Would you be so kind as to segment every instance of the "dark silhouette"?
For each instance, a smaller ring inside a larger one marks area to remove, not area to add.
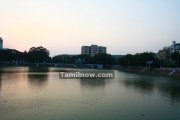
[[[110,65],[113,65],[115,63],[115,59],[109,54],[103,53],[99,54],[98,54],[93,57],[93,63],[96,64]]]
[[[119,58],[118,61],[119,65],[128,66],[146,66],[148,61],[152,61],[153,63],[153,65],[154,67],[159,66],[159,60],[157,58],[155,53],[151,53],[150,51],[150,53],[146,52],[142,53],[138,53],[134,55],[128,54],[123,57]]]
[[[92,63],[93,59],[92,61],[93,58],[89,55],[83,54],[85,55],[78,55],[74,56],[74,59],[79,59],[79,58],[84,60],[84,63],[87,64],[92,64],[93,62]]]
[[[101,54],[98,54],[92,57],[88,55],[73,55],[75,56],[69,55],[59,55],[52,58],[52,62],[57,63],[74,63],[75,61],[76,60],[80,58],[80,59],[84,60],[84,63],[87,64],[100,64],[109,65],[113,65],[115,62],[114,58],[109,54],[103,53],[99,53]]]
[[[5,50],[0,50],[0,62],[6,62],[19,61],[23,61],[28,57],[26,55],[28,54],[12,49],[3,49]]]
[[[58,56],[54,56],[52,59],[52,62],[55,63],[73,63],[74,61],[73,57],[69,55],[56,55]]]
[[[179,52],[175,52],[171,54],[171,58],[174,62],[174,66],[180,66],[180,53]]]
[[[151,63],[151,67],[156,68],[161,66],[164,67],[179,67],[180,65],[180,54],[179,52],[175,52],[170,55],[168,59],[169,60],[160,60],[157,55],[157,54],[150,52],[138,53],[134,55],[130,54],[125,55],[118,58],[113,57],[111,54],[103,53],[98,54],[94,56],[86,55],[59,55],[55,56],[51,59],[49,55],[51,53],[47,49],[41,46],[37,47],[31,47],[27,53],[26,51],[22,52],[14,49],[1,49],[0,52],[0,65],[13,65],[32,66],[36,65],[45,66],[54,66],[53,62],[54,63],[67,64],[71,64],[72,68],[73,64],[77,63],[76,61],[80,59],[83,60],[83,64],[102,64],[105,66],[110,66],[115,65],[126,66],[143,67],[148,66],[148,63]]]
[[[50,61],[50,57],[49,56],[50,52],[45,48],[41,46],[37,47],[32,47],[29,49],[28,56],[30,62],[46,62]]]

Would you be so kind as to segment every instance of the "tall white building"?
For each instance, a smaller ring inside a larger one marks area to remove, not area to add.
[[[96,45],[93,45],[89,46],[82,46],[81,49],[81,54],[87,54],[85,55],[95,56],[97,54],[102,53],[106,53],[106,47]]]
[[[3,49],[3,41],[1,37],[0,40],[0,49]]]

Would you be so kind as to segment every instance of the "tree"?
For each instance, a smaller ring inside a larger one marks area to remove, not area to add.
[[[91,59],[93,59],[93,63],[98,64],[111,65],[115,63],[115,59],[109,54],[103,53],[101,53],[96,55]]]
[[[82,55],[83,54],[74,56],[74,60],[79,58],[83,59],[86,64],[91,64],[92,62],[92,57],[89,55],[84,55],[86,54]]]
[[[178,52],[174,52],[173,54],[172,52],[171,59],[174,61],[175,65],[175,66],[179,66],[180,64],[180,53]]]
[[[149,61],[153,61],[154,65],[156,65],[157,67],[158,62],[155,56],[155,53],[150,53],[152,52],[147,53],[149,52],[146,52],[142,53],[138,53],[134,55],[128,54],[121,58],[119,58],[119,61],[118,59],[120,65],[131,66],[146,66],[148,60]]]
[[[129,54],[128,54],[123,57],[118,59],[120,65],[130,66],[134,65],[134,61],[133,58],[134,60],[133,55]]]
[[[24,61],[25,59],[25,57],[24,53],[14,49],[8,49],[4,50],[0,50],[0,61],[4,62],[7,61],[11,62],[14,61]]]
[[[72,57],[73,56],[67,55],[56,55],[58,56],[54,56],[52,59],[52,62],[57,63],[73,63],[74,61]]]
[[[31,47],[28,52],[28,57],[31,63],[32,62],[45,62],[49,61],[50,57],[49,56],[50,52],[45,48],[41,46],[37,47]]]

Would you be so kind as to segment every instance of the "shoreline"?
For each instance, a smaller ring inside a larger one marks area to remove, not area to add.
[[[137,73],[150,75],[163,76],[175,77],[180,78],[180,68],[156,68],[148,69],[144,67],[121,67],[116,70],[119,70],[125,72],[133,73]]]
[[[128,66],[111,65],[107,66],[103,68],[99,68],[99,71],[100,70],[102,69],[117,70],[125,72],[133,73],[137,73],[150,75],[163,76],[176,77],[180,78],[180,68],[167,68],[163,67],[159,68],[153,68],[149,69],[145,67]],[[42,63],[37,66],[36,64],[38,63],[24,64],[15,64],[9,63],[11,64],[7,63],[9,64],[0,64],[0,68],[3,67],[45,67],[62,68],[71,68],[84,69],[88,68],[86,69],[98,69],[98,68],[84,67],[74,67],[73,64],[68,64],[60,66],[57,66],[53,63]]]

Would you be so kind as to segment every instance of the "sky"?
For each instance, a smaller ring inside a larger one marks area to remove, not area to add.
[[[121,55],[129,53],[132,54],[149,51],[156,52],[164,47],[172,44],[172,41],[180,42],[180,0],[0,0],[0,35],[4,42],[4,48],[16,49],[20,51],[28,51],[32,47],[42,46],[48,49],[52,56],[60,54],[80,54],[82,45],[88,45],[95,44],[107,47],[107,52],[111,54]]]

